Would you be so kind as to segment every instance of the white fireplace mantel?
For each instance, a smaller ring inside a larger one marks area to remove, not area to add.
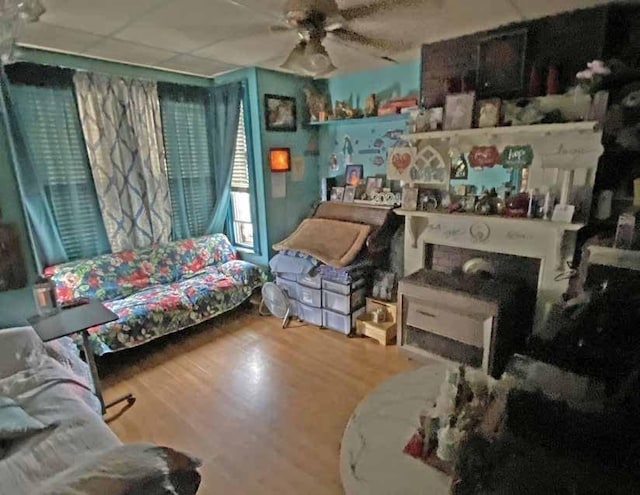
[[[428,244],[442,245],[539,259],[541,263],[538,284],[536,311],[534,322],[534,333],[544,336],[545,320],[553,305],[559,302],[568,285],[567,279],[561,276],[567,269],[567,261],[571,261],[575,247],[575,236],[566,234],[580,230],[584,225],[579,223],[564,223],[541,220],[467,214],[452,214],[441,212],[411,211],[396,209],[395,213],[406,217],[405,228],[405,248],[404,252],[405,276],[425,267],[425,249]]]

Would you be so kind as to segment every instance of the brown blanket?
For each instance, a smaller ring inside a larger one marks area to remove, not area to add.
[[[312,256],[329,265],[336,267],[343,267],[352,262],[364,245],[371,229],[369,225],[358,224],[334,220],[315,218],[310,218],[304,220],[289,237],[272,247],[277,251],[287,249],[299,251]]]

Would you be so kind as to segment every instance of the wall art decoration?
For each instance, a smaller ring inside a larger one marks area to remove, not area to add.
[[[505,147],[501,155],[500,162],[504,167],[513,168],[522,168],[530,166],[533,163],[534,153],[532,146],[528,145],[512,145]]]
[[[500,162],[500,154],[498,150],[495,146],[475,146],[471,148],[469,155],[469,162],[471,166],[480,168],[485,167],[492,167]]]
[[[394,147],[389,150],[388,160],[387,175],[389,179],[410,181],[410,169],[414,162],[416,154],[416,149],[413,147]]]
[[[296,99],[292,97],[265,94],[264,98],[265,110],[265,125],[267,131],[294,132],[297,130],[296,104]]]

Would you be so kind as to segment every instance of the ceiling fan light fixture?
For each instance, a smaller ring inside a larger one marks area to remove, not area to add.
[[[40,0],[21,0],[18,4],[19,11],[19,15],[22,20],[29,23],[37,22],[40,18],[46,11]]]
[[[305,63],[305,50],[307,45],[306,41],[300,41],[291,52],[288,56],[286,60],[280,65],[280,69],[281,68],[295,72],[304,69]]]
[[[313,75],[317,75],[326,73],[331,70],[335,70],[335,67],[332,62],[327,51],[326,50],[319,40],[313,39],[308,42],[305,49],[305,57],[307,64],[307,71]]]

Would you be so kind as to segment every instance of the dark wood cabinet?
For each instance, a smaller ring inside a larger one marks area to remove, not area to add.
[[[26,285],[27,281],[25,266],[21,251],[17,228],[15,225],[7,224],[0,224],[0,291],[3,291],[22,288]]]
[[[527,96],[528,80],[532,67],[536,67],[543,83],[550,65],[558,67],[561,88],[564,89],[575,82],[575,74],[586,67],[586,63],[596,59],[607,60],[615,57],[631,65],[640,62],[640,6],[630,3],[585,9],[529,21],[511,24],[492,30],[425,45],[422,49],[421,102],[428,107],[443,106],[447,92],[458,92],[463,85],[468,90],[476,88],[479,97],[495,97],[510,98]],[[478,67],[479,46],[484,40],[515,30],[525,30],[527,39],[521,92],[509,94],[491,94],[475,86]]]

